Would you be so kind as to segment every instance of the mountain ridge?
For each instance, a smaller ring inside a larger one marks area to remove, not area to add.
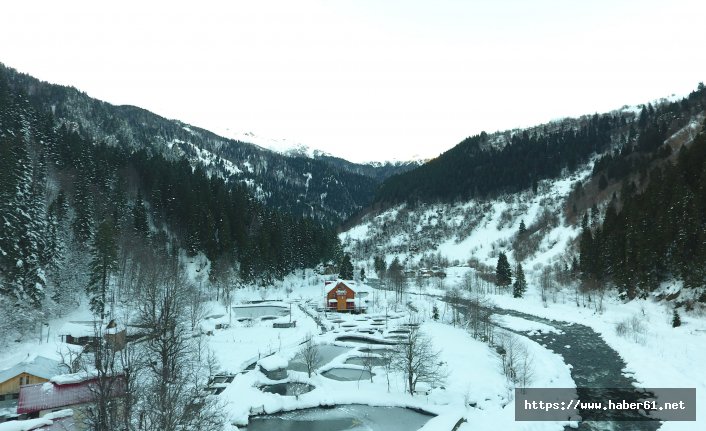
[[[97,141],[134,150],[143,148],[171,159],[186,158],[192,165],[201,164],[210,175],[217,175],[229,181],[237,181],[247,186],[255,196],[265,204],[298,216],[302,215],[336,225],[368,204],[371,196],[381,179],[407,168],[403,166],[381,167],[362,165],[327,157],[308,158],[297,155],[289,156],[280,154],[251,143],[229,139],[210,131],[178,120],[168,119],[145,109],[131,105],[114,105],[91,97],[74,87],[51,84],[15,70],[0,63],[10,85],[25,94],[31,103],[43,111],[48,109],[61,122],[78,127]]]

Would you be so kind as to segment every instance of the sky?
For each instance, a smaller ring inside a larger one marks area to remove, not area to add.
[[[242,136],[246,131],[260,138],[276,138],[276,145],[302,144],[357,162],[434,157],[476,133],[532,126],[563,117],[610,111],[627,104],[639,104],[675,94],[686,95],[706,78],[705,34],[706,4],[703,0],[432,0],[138,1],[66,1],[11,0],[3,2],[0,17],[0,62],[43,80],[76,87],[91,96],[116,104],[130,104],[225,135]]]

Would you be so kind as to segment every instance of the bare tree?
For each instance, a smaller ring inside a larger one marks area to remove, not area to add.
[[[191,330],[193,332],[198,324],[205,318],[208,312],[203,299],[203,296],[199,289],[193,284],[189,284],[185,286],[183,294],[187,296],[186,309],[189,319]]]
[[[373,368],[376,361],[377,357],[372,354],[371,351],[370,346],[368,346],[368,352],[361,357],[363,369],[369,373],[370,377],[370,382],[373,383]]]
[[[138,422],[136,406],[140,400],[140,397],[143,393],[140,378],[146,364],[143,359],[140,346],[133,343],[128,342],[123,349],[119,351],[117,360],[119,361],[125,387],[125,394],[123,398],[123,407],[120,413],[120,421],[123,425],[123,429],[127,431],[135,429]]]
[[[475,339],[479,339],[486,342],[493,342],[492,303],[485,295],[477,291],[472,293],[467,300],[462,301],[465,309],[468,328],[469,332]]]
[[[521,342],[518,337],[507,333],[500,335],[497,349],[500,356],[503,374],[507,377],[508,383],[514,386],[526,387],[530,385],[534,377],[534,368],[533,357],[527,349],[526,345]]]
[[[398,354],[396,348],[387,347],[379,350],[379,354],[381,358],[385,372],[387,383],[387,388],[388,394],[390,391],[390,377],[395,368],[394,365],[395,365],[394,361]]]
[[[83,352],[82,349],[75,349],[68,347],[64,349],[58,349],[57,352],[59,356],[60,367],[63,367],[63,371],[68,374],[72,373],[76,373],[80,371],[82,366],[82,360],[81,356]]]
[[[121,397],[125,389],[123,374],[113,345],[105,341],[101,321],[94,321],[94,334],[93,341],[87,346],[90,353],[85,354],[81,356],[81,369],[79,373],[84,374],[83,378],[92,380],[89,386],[94,401],[83,409],[84,420],[90,429],[96,431],[111,431],[120,428],[121,422],[120,410],[124,403]]]
[[[147,430],[174,431],[184,429],[214,430],[222,428],[222,417],[214,407],[214,400],[206,395],[199,385],[200,379],[193,379],[198,361],[198,352],[189,333],[189,319],[187,307],[188,292],[182,270],[176,258],[171,258],[163,267],[169,268],[166,274],[161,272],[154,274],[149,285],[145,287],[139,311],[139,326],[150,331],[144,343],[144,353],[146,358],[145,383],[151,398],[149,403],[141,413],[141,428]]]
[[[405,339],[401,341],[400,346],[395,356],[393,368],[402,373],[405,379],[407,388],[410,394],[414,395],[415,389],[418,382],[426,382],[432,386],[441,381],[446,377],[444,366],[440,359],[440,352],[433,349],[431,340],[427,335],[423,334],[416,325],[420,322],[411,322],[410,330]]]
[[[451,307],[452,317],[452,323],[454,328],[459,321],[459,308],[462,298],[460,293],[458,289],[455,288],[445,292],[444,301]]]
[[[312,334],[309,333],[304,343],[298,352],[296,357],[303,362],[307,370],[308,376],[309,378],[321,364],[322,359],[319,353],[317,345],[314,343]]]

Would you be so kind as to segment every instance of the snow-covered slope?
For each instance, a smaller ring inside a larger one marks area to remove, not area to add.
[[[452,204],[420,204],[413,209],[403,204],[374,215],[366,215],[359,224],[340,234],[345,249],[352,254],[353,260],[368,261],[374,255],[384,256],[388,263],[397,256],[409,269],[440,263],[465,264],[470,260],[493,267],[500,252],[510,252],[517,239],[521,221],[527,226],[526,250],[522,260],[528,268],[537,263],[550,264],[565,258],[564,252],[579,232],[576,226],[567,223],[564,214],[564,206],[574,183],[589,176],[592,168],[591,164],[573,175],[554,181],[541,182],[536,195],[530,191],[485,201],[475,200]]]

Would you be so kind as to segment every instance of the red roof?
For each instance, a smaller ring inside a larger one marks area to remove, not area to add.
[[[17,410],[18,414],[34,413],[44,410],[62,408],[90,402],[94,400],[95,395],[97,378],[91,378],[83,381],[64,384],[58,384],[51,382],[21,386]],[[114,381],[111,388],[112,395],[116,397],[125,395],[125,383],[124,378],[122,375],[113,377]]]

